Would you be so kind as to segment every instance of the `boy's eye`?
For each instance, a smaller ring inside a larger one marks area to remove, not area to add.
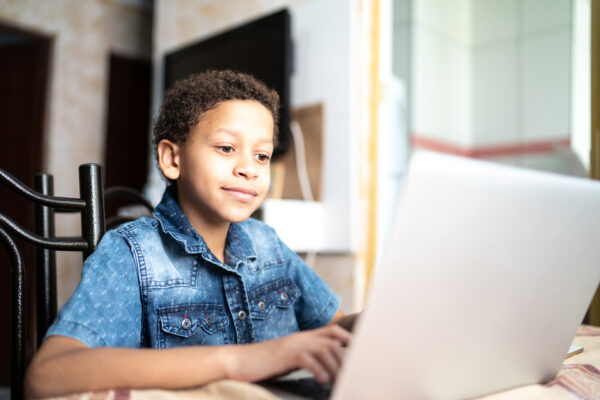
[[[218,146],[218,149],[224,153],[231,153],[233,151],[233,147],[229,146]]]
[[[263,162],[267,162],[270,158],[267,154],[257,154],[256,157],[259,161]]]

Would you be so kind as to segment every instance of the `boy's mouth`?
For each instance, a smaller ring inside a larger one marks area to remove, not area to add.
[[[223,190],[227,192],[234,197],[240,200],[244,201],[248,201],[252,200],[257,196],[257,192],[254,190],[250,189],[238,188],[234,188],[222,187]]]

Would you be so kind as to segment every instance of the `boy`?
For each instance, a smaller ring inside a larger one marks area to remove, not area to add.
[[[222,378],[256,381],[301,367],[309,369],[321,383],[333,380],[340,366],[342,349],[350,340],[349,332],[330,322],[342,320],[338,298],[312,270],[281,242],[272,229],[257,221],[248,218],[262,203],[269,187],[269,164],[276,136],[278,95],[251,76],[230,71],[208,71],[179,82],[167,94],[154,130],[154,144],[158,164],[169,185],[152,218],[142,218],[105,234],[97,250],[86,260],[80,285],[47,333],[46,339],[31,363],[26,378],[27,397],[45,397],[69,393],[112,388],[180,388],[196,386]]]

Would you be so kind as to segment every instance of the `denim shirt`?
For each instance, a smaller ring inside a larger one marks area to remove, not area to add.
[[[72,337],[91,347],[105,346],[166,348],[187,345],[214,345],[257,342],[328,324],[339,308],[339,298],[303,261],[280,240],[273,229],[253,219],[231,224],[227,235],[224,264],[216,258],[182,212],[168,190],[154,212],[154,218],[141,218],[106,233],[96,250],[85,262],[79,287],[61,310],[46,336],[59,335]]]

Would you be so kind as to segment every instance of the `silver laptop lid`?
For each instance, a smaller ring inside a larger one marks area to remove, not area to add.
[[[476,396],[516,386],[550,380],[557,373],[600,279],[600,184],[591,180],[557,175],[422,151],[414,155],[395,221],[395,226],[372,288],[366,310],[357,327],[352,345],[334,391],[334,399],[405,399],[456,399]]]

